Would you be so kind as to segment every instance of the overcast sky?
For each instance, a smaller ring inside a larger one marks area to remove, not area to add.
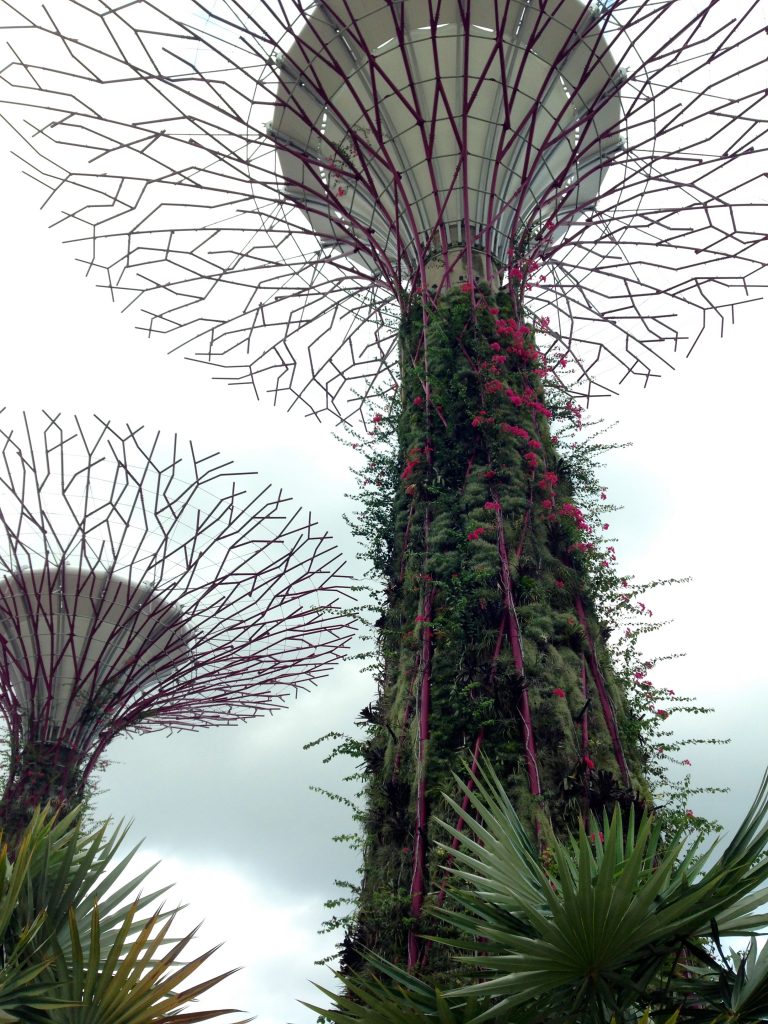
[[[688,655],[655,671],[654,680],[716,707],[710,719],[681,722],[681,733],[731,736],[731,747],[695,748],[689,753],[697,785],[732,787],[728,796],[696,798],[691,808],[733,824],[748,804],[768,760],[765,739],[768,710],[765,592],[768,585],[763,379],[768,368],[764,302],[718,336],[706,337],[691,358],[646,391],[630,389],[603,410],[619,422],[614,437],[633,446],[614,453],[604,475],[610,498],[626,507],[610,518],[623,568],[641,578],[693,576],[691,584],[655,591],[650,603],[657,619],[673,619],[648,652],[685,651]],[[346,729],[372,695],[372,684],[352,662],[277,716],[241,727],[189,735],[141,737],[113,744],[98,813],[134,819],[133,837],[145,838],[146,858],[163,860],[157,876],[177,882],[177,898],[190,904],[189,921],[206,920],[200,934],[207,945],[226,942],[215,961],[219,971],[241,964],[244,969],[211,997],[211,1004],[239,1006],[266,1024],[310,1021],[314,1017],[294,1000],[313,997],[308,978],[327,983],[328,976],[312,962],[330,950],[331,941],[315,934],[336,878],[354,879],[354,858],[330,838],[348,827],[340,808],[309,790],[311,784],[336,787],[341,766],[323,765],[319,750],[304,752],[301,745],[330,728]],[[310,508],[353,558],[353,544],[342,518],[351,484],[346,453],[332,437],[332,424],[321,428],[297,415],[259,405],[248,390],[211,381],[205,368],[165,354],[161,344],[150,343],[84,275],[46,225],[39,194],[3,155],[2,181],[3,402],[8,408],[89,413],[176,433],[203,448],[232,455],[241,469],[253,469]]]

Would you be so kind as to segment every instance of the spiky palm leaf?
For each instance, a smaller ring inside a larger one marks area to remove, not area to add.
[[[525,830],[493,769],[487,763],[467,787],[458,778],[470,811],[449,800],[465,827],[443,826],[453,842],[442,846],[452,859],[449,905],[432,913],[450,926],[451,939],[439,938],[456,952],[458,987],[443,993],[390,964],[369,956],[370,975],[343,978],[345,996],[321,990],[334,1001],[331,1010],[319,1011],[334,1024],[476,1024],[488,1020],[561,1024],[607,1024],[723,1020],[751,1024],[768,1017],[768,947],[758,956],[754,940],[745,954],[715,957],[722,936],[758,935],[768,922],[768,916],[757,909],[768,901],[768,774],[763,780],[753,806],[731,842],[719,854],[717,841],[705,849],[683,829],[670,837],[650,815],[622,820],[620,812],[563,842],[552,837],[545,857]]]
[[[178,960],[195,932],[174,940],[169,934],[176,912],[157,909],[143,913],[165,890],[139,895],[138,890],[151,869],[124,879],[136,848],[118,856],[126,831],[121,827],[110,837],[106,825],[88,836],[78,829],[76,812],[57,822],[48,811],[37,811],[17,846],[12,866],[5,850],[0,856],[0,942],[6,952],[5,969],[0,975],[0,1010],[25,1024],[157,1024],[174,1021],[190,1024],[237,1012],[233,1010],[194,1011],[188,1005],[232,972],[179,989],[212,955],[213,949],[184,964]]]
[[[714,926],[722,936],[757,934],[768,922],[768,916],[754,911],[768,900],[768,857],[768,776],[764,778],[753,807],[729,846],[716,858],[716,843],[702,853],[700,841],[689,843],[685,830],[663,837],[661,824],[648,815],[623,822],[619,811],[603,823],[604,840],[596,823],[591,837],[583,829],[572,842],[550,841],[548,870],[522,826],[498,778],[487,764],[472,788],[461,784],[473,815],[465,830],[443,826],[459,845],[453,853],[453,908],[435,912],[462,936],[454,944],[465,953],[460,959],[470,981],[451,992],[453,997],[493,996],[496,1007],[485,1016],[518,1011],[555,1017],[565,1013],[570,1020],[619,1020],[648,1004],[670,1012],[690,994],[686,970],[675,969],[682,957],[685,964],[712,966],[702,938]]]

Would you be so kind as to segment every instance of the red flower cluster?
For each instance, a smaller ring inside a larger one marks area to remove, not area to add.
[[[501,511],[501,504],[497,501],[488,501],[484,503],[484,509],[488,511]]]
[[[572,519],[576,524],[579,529],[588,532],[588,524],[581,509],[570,503],[564,503],[560,509],[560,515],[564,517]]]
[[[588,755],[584,755],[583,761],[587,769],[595,769],[595,763]]]
[[[511,425],[505,422],[500,425],[502,431],[519,437],[525,440],[529,440],[529,434],[525,429],[515,425]]]
[[[483,527],[479,527],[467,534],[467,540],[472,541],[477,540],[485,531]]]
[[[554,488],[558,482],[557,474],[551,471],[546,471],[539,482],[539,486],[543,488]]]
[[[565,691],[561,688],[554,688],[552,691],[552,695],[556,697],[563,698],[567,697]]]

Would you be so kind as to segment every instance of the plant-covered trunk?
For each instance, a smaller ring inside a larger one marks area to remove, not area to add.
[[[591,528],[575,503],[567,469],[551,433],[543,380],[547,373],[530,328],[516,319],[516,298],[465,286],[452,289],[436,302],[416,302],[401,331],[402,388],[398,429],[398,481],[392,514],[385,606],[378,624],[383,665],[381,691],[370,711],[370,739],[364,752],[367,783],[362,886],[354,930],[346,942],[345,967],[357,967],[360,947],[421,971],[439,968],[440,954],[421,939],[425,901],[441,901],[450,851],[436,848],[435,818],[455,821],[440,794],[457,792],[451,773],[464,777],[482,754],[489,759],[545,853],[548,833],[562,833],[594,812],[643,801],[647,796],[635,726],[627,720],[622,690],[614,678],[592,602],[588,566],[594,557]]]
[[[0,802],[0,829],[5,843],[13,850],[29,824],[37,808],[46,806],[63,815],[69,812],[82,800],[84,787],[82,767],[75,751],[58,741],[29,741],[20,749],[12,749],[9,756],[8,776]]]

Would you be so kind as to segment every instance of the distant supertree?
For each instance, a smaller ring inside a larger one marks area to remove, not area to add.
[[[10,735],[10,769],[0,813],[6,836],[24,825],[32,806],[50,801],[67,806],[82,797],[83,787],[110,742],[119,734],[230,724],[280,708],[288,694],[323,677],[344,651],[350,635],[341,555],[313,521],[278,490],[255,485],[255,474],[236,472],[218,455],[201,456],[173,440],[95,419],[90,423],[45,415],[40,423],[25,419],[16,431],[5,421],[0,427],[0,705]]]
[[[757,295],[764,267],[765,209],[753,200],[765,160],[764,6],[758,1],[618,0],[587,5],[580,0],[333,0],[154,4],[67,0],[55,9],[3,2],[9,47],[1,101],[24,143],[28,171],[49,190],[47,204],[90,272],[124,304],[141,310],[145,327],[236,381],[301,405],[310,414],[353,418],[372,395],[397,390],[392,406],[370,422],[396,418],[397,457],[370,486],[392,484],[375,540],[387,596],[379,623],[383,663],[379,696],[364,712],[372,733],[363,753],[368,780],[363,884],[346,964],[355,964],[359,944],[423,968],[427,954],[418,937],[425,896],[440,889],[445,865],[428,841],[452,773],[485,750],[541,841],[594,811],[648,802],[647,753],[606,650],[607,627],[596,616],[595,593],[602,560],[574,494],[574,472],[548,429],[553,411],[578,416],[573,400],[609,394],[628,376],[645,384],[705,331]]]

